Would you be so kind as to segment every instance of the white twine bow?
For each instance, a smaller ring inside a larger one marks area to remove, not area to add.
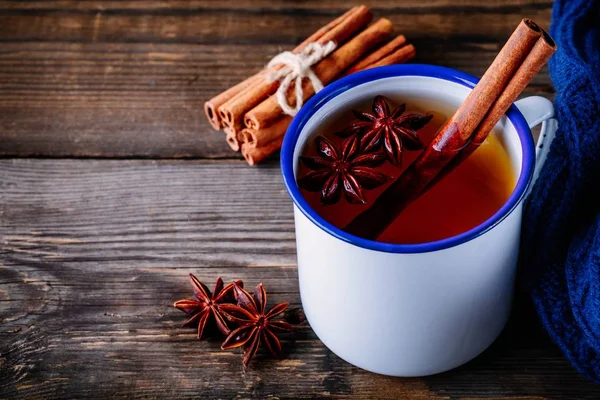
[[[325,44],[316,43],[311,43],[304,48],[301,52],[296,54],[288,51],[283,52],[276,56],[269,62],[268,68],[278,64],[285,64],[284,68],[270,73],[266,78],[268,82],[281,81],[280,85],[276,93],[277,100],[284,113],[294,117],[303,105],[303,95],[302,82],[305,77],[311,81],[315,94],[323,89],[323,84],[310,67],[320,61],[332,52],[336,47],[335,42],[330,41]],[[287,94],[290,84],[295,79],[295,98],[296,96],[295,108],[288,103]]]

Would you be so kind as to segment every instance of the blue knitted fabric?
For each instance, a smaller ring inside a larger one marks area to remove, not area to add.
[[[600,194],[600,83],[600,0],[556,0],[550,33],[557,43],[558,50],[549,62],[550,72],[556,91],[555,105],[560,128],[551,146],[548,158],[525,206],[523,226],[521,264],[522,270],[541,320],[549,334],[575,368],[590,379],[600,383]]]

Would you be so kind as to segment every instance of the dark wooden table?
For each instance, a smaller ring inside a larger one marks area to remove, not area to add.
[[[49,398],[351,398],[374,399],[409,398],[528,398],[600,399],[600,389],[578,375],[544,333],[526,296],[518,295],[511,321],[499,340],[479,358],[453,371],[421,379],[398,379],[371,374],[349,365],[327,350],[308,327],[284,342],[285,354],[281,362],[259,355],[250,369],[244,371],[238,351],[221,352],[218,341],[196,341],[193,329],[179,328],[185,316],[170,306],[174,300],[192,296],[186,275],[192,271],[212,286],[216,277],[244,279],[249,287],[264,281],[272,302],[287,301],[299,306],[292,207],[284,188],[276,158],[257,168],[250,168],[225,143],[223,134],[210,129],[202,113],[203,101],[259,69],[273,54],[289,48],[355,1],[211,1],[0,1],[0,302],[0,398],[44,399]],[[375,15],[387,17],[418,46],[418,62],[442,64],[480,76],[520,19],[526,15],[548,27],[552,3],[547,0],[478,1],[474,0],[372,0]],[[527,92],[552,97],[553,88],[545,70],[532,83]]]

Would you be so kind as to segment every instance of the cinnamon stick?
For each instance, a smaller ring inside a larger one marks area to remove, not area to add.
[[[427,147],[397,180],[384,191],[371,206],[348,224],[344,229],[349,233],[370,239],[375,239],[386,229],[408,204],[420,195],[435,178],[465,146],[477,127],[485,117],[531,51],[541,34],[540,28],[532,21],[524,19],[501,50],[490,67],[456,112],[445,124]]]
[[[223,130],[226,135],[226,139],[233,151],[238,151],[240,147],[240,141],[239,139],[240,133],[244,127],[240,123],[238,120],[233,126],[229,125],[226,121],[222,121],[223,125]]]
[[[496,124],[522,92],[535,75],[539,72],[556,50],[556,45],[553,40],[546,31],[542,30],[542,34],[525,60],[511,80],[504,91],[496,101],[494,105],[477,129],[471,142],[461,153],[471,153],[485,140],[487,136]]]
[[[339,45],[346,42],[349,39],[359,30],[366,26],[372,19],[372,14],[369,8],[363,4],[352,8],[347,12],[319,30],[309,37],[294,49],[294,52],[300,52],[309,44],[315,42],[323,44],[332,41]]]
[[[348,75],[355,72],[365,69],[366,66],[374,64],[391,54],[406,44],[406,39],[404,35],[398,35],[393,39],[389,42],[377,50],[368,55],[348,69],[345,74]]]
[[[243,155],[245,151],[251,151],[251,149],[265,146],[273,140],[283,137],[287,129],[292,118],[290,116],[284,115],[282,118],[264,128],[258,130],[249,128],[242,129],[238,135],[238,140],[241,144],[241,149]],[[391,65],[408,60],[414,53],[414,46],[408,45],[398,49],[384,58],[374,62],[373,64],[365,65],[362,71],[379,66]],[[254,157],[254,163],[260,162],[263,158]],[[271,147],[271,151],[274,152],[279,148]],[[270,154],[265,154],[264,158]],[[375,52],[380,51],[375,49]],[[265,153],[263,149],[263,154]]]
[[[218,108],[219,116],[227,125],[231,126],[236,123],[242,123],[245,112],[251,109],[277,90],[279,81],[269,82],[262,78],[228,100]],[[350,37],[369,23],[372,19],[372,15],[368,7],[364,6],[360,6],[350,10],[328,29],[322,29],[319,37],[315,34],[312,38],[317,40],[305,41],[298,46],[293,52],[300,52],[309,43],[315,42],[323,44],[333,41],[337,44],[343,43]],[[269,73],[278,70],[284,66],[280,65],[265,70]]]
[[[432,182],[427,189],[431,188],[440,180],[453,170],[467,158],[482,144],[498,122],[502,118],[513,103],[517,100],[519,96],[535,75],[539,72],[556,50],[556,45],[547,32],[542,29],[542,34],[534,46],[505,89],[496,101],[484,119],[477,128],[468,144]]]
[[[331,34],[331,30],[337,27],[348,18],[353,15],[356,15],[359,7],[367,8],[362,4],[361,6],[355,6],[343,14],[338,17],[319,29],[314,33],[308,37],[295,48],[292,52],[298,52],[311,43],[317,42],[320,39],[326,34],[329,33]]]
[[[248,164],[251,166],[253,166],[257,164],[273,153],[280,149],[282,144],[283,138],[283,134],[276,139],[269,143],[263,146],[259,147],[249,147],[247,143],[242,144],[241,151]]]
[[[207,101],[204,105],[204,110],[207,118],[212,127],[216,130],[220,130],[223,126],[221,118],[219,113],[218,108],[236,95],[254,84],[260,80],[264,80],[265,72],[264,70],[256,74],[232,87]]]
[[[390,65],[394,64],[403,63],[415,57],[416,53],[416,48],[411,44],[410,44],[396,50],[396,51],[392,53],[378,61],[368,65],[360,70],[366,70],[382,66]]]
[[[225,126],[224,131],[226,135],[226,141],[233,151],[237,151],[240,150],[240,143],[238,140],[238,133],[235,129],[235,128],[230,127],[226,127]]]
[[[284,135],[293,117],[285,115],[274,123],[262,129],[258,130],[247,128],[241,130],[238,138],[242,143],[246,144],[248,149],[252,148],[261,147]]]
[[[310,43],[317,41],[324,37],[328,40],[333,40],[336,38],[341,42],[348,39],[355,31],[352,29],[359,29],[363,26],[369,23],[372,17],[368,8],[364,5],[354,7],[342,15],[321,28],[295,48],[293,52],[299,52]],[[223,126],[222,119],[218,109],[231,99],[255,84],[259,79],[264,81],[267,70],[263,70],[258,73],[205,102],[204,109],[208,120],[213,128],[219,131]],[[361,22],[356,23],[356,19],[365,18],[366,20],[362,26],[357,25]],[[347,23],[342,25],[343,21]]]
[[[366,29],[340,48],[314,66],[313,70],[315,74],[324,85],[329,83],[344,70],[350,66],[370,49],[383,41],[392,31],[392,25],[389,20],[382,18]],[[282,116],[283,112],[275,96],[271,96],[246,113],[244,119],[244,123],[247,128],[258,129],[267,126]],[[302,85],[304,101],[315,93],[310,81],[306,80]],[[288,102],[293,103],[295,99],[294,88],[290,87],[288,94]]]

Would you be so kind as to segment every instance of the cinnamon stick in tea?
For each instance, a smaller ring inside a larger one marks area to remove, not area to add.
[[[541,35],[541,29],[533,22],[525,19],[518,26],[480,81],[467,97],[453,116],[444,125],[428,146],[396,181],[386,189],[368,209],[360,214],[345,227],[346,232],[370,239],[376,239],[402,211],[409,203],[420,195],[434,179],[466,145],[476,129],[488,114],[493,105],[503,92],[520,67],[524,64],[526,68],[531,68],[531,64],[524,62]],[[541,60],[537,60],[533,65],[537,65]]]
[[[321,61],[314,66],[313,71],[320,81],[325,85],[329,83],[343,71],[355,62],[369,50],[384,40],[392,31],[392,25],[389,20],[382,18],[363,31],[343,46]],[[272,123],[283,115],[283,111],[279,105],[276,96],[271,96],[246,113],[244,119],[245,127],[253,129],[260,129]],[[302,85],[304,101],[315,93],[311,83],[307,80]],[[290,87],[288,94],[288,101],[291,105],[295,100],[294,88]]]
[[[249,128],[242,129],[238,135],[238,140],[242,143],[241,147],[242,155],[246,151],[250,151],[255,148],[266,146],[273,140],[278,139],[283,137],[292,119],[290,116],[284,115],[282,118],[264,128],[258,130]],[[414,46],[408,45],[398,49],[382,59],[376,61],[372,64],[365,65],[361,70],[365,70],[380,66],[390,65],[406,61],[414,55]],[[258,163],[264,158],[271,154],[264,151],[259,154],[254,153],[253,158],[254,164]],[[272,153],[276,151],[280,148],[270,147]],[[408,47],[409,51],[405,51]],[[375,50],[377,53],[379,50]]]
[[[436,178],[430,187],[450,172],[473,153],[486,139],[489,134],[497,123],[517,99],[532,79],[542,68],[556,50],[556,45],[547,32],[542,29],[542,34],[525,60],[494,104],[484,119],[473,134],[469,143]]]
[[[251,109],[276,91],[279,86],[279,81],[269,82],[263,79],[256,82],[228,100],[218,108],[219,115],[226,125],[231,126],[237,123],[242,124],[244,113]],[[315,40],[312,41],[323,44],[333,41],[337,44],[343,43],[350,37],[369,23],[373,17],[367,6],[359,6],[349,12],[336,24],[331,29],[324,31],[322,35]],[[294,53],[300,52],[309,42],[306,41],[293,50]],[[276,71],[284,66],[280,65],[267,69],[268,72]]]
[[[356,6],[318,30],[299,45],[292,51],[299,52],[310,43],[317,41],[323,37],[328,40],[332,40],[337,39],[341,42],[346,40],[359,29],[368,24],[372,17],[369,9],[364,6]],[[263,81],[268,71],[265,69],[207,101],[204,106],[205,114],[212,127],[217,130],[223,127],[222,119],[218,109],[227,102],[253,85],[259,80]]]

